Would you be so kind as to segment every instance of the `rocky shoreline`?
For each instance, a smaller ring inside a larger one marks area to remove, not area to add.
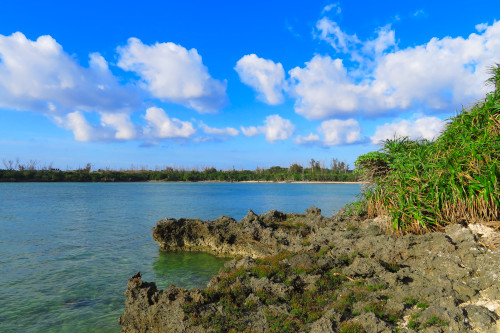
[[[386,223],[381,219],[365,219],[339,214],[330,218],[323,217],[319,209],[313,207],[304,214],[286,214],[275,210],[258,216],[251,211],[240,222],[225,216],[209,222],[193,219],[167,219],[159,221],[153,229],[153,236],[163,251],[205,251],[216,255],[235,257],[208,283],[207,288],[188,290],[172,286],[165,290],[158,290],[153,282],[142,281],[140,272],[130,278],[127,285],[125,311],[119,321],[123,332],[226,332],[230,331],[265,332],[500,332],[500,251],[496,247],[498,234],[487,227],[450,225],[443,231],[422,235],[410,234],[398,237],[386,234]]]

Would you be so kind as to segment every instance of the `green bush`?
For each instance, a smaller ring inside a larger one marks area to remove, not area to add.
[[[424,139],[412,140],[406,137],[386,140],[379,152],[373,152],[360,156],[355,164],[364,178],[370,180],[372,184],[364,191],[363,196],[369,216],[386,215],[390,217],[393,230],[403,233],[411,232],[418,233],[439,229],[450,223],[490,222],[500,220],[500,86],[500,66],[492,69],[493,77],[489,81],[495,83],[495,90],[487,95],[484,100],[461,112],[449,120],[442,134],[433,142]]]

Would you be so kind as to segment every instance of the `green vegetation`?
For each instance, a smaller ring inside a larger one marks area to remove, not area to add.
[[[407,327],[416,331],[418,331],[422,328],[425,328],[434,326],[439,327],[448,325],[448,322],[445,321],[436,316],[433,316],[427,320],[428,321],[422,323],[417,320],[420,318],[420,313],[416,313],[412,315]]]
[[[418,330],[420,325],[415,319],[415,318],[412,317],[412,318],[409,322],[407,326],[409,328],[414,330]]]
[[[435,326],[445,326],[449,323],[435,316],[432,316],[424,325],[424,327]]]
[[[416,305],[419,301],[413,297],[406,297],[402,300],[404,301],[406,305],[411,306],[412,306]]]
[[[322,317],[326,309],[333,308],[340,317],[340,328],[342,332],[363,332],[362,326],[352,320],[364,312],[373,312],[378,318],[392,324],[396,323],[401,314],[388,310],[386,306],[388,297],[380,292],[387,288],[384,284],[366,285],[365,280],[352,280],[341,273],[344,262],[338,259],[339,264],[330,269],[324,270],[314,264],[306,267],[288,265],[289,260],[302,253],[283,252],[276,255],[255,260],[255,265],[233,269],[225,269],[216,284],[203,291],[203,297],[198,300],[192,300],[184,304],[183,308],[193,325],[216,331],[244,331],[245,321],[251,313],[261,308],[264,312],[269,326],[268,332],[292,332],[307,331],[308,325]],[[274,283],[283,283],[290,288],[286,290],[273,289],[267,286],[254,291],[249,287],[251,279],[263,279],[268,279]],[[314,284],[306,289],[298,277],[302,274],[319,276]],[[212,304],[220,306],[221,312],[215,315],[207,310]],[[309,251],[310,256],[318,256],[319,252]],[[358,253],[354,253],[348,257],[356,257]]]
[[[368,291],[374,291],[383,290],[387,289],[387,286],[384,284],[378,284],[376,285],[367,285],[366,288]]]
[[[351,323],[343,323],[340,327],[340,332],[343,333],[363,333],[364,331],[361,325],[357,323],[353,322],[349,322]]]
[[[428,304],[424,301],[420,301],[422,302],[418,302],[416,306],[417,306],[417,308],[424,310],[428,308]]]
[[[372,184],[363,193],[363,208],[371,217],[385,215],[390,217],[394,231],[402,233],[421,233],[438,229],[450,223],[489,222],[500,221],[500,65],[492,68],[492,78],[488,81],[495,85],[495,90],[487,95],[485,99],[466,109],[450,119],[441,135],[434,142],[423,139],[413,140],[405,137],[386,140],[380,150],[360,156],[355,163],[358,171],[364,179]],[[359,204],[348,209],[360,211]]]
[[[317,255],[319,259],[320,258],[323,257],[335,247],[333,244],[328,245],[330,246],[320,249],[320,250]]]
[[[106,169],[92,170],[92,166],[89,162],[85,168],[64,171],[50,167],[38,167],[37,161],[30,161],[24,164],[14,160],[3,160],[4,169],[0,169],[0,182],[26,182],[31,181],[54,182],[129,182],[152,181],[188,181],[192,182],[203,181],[216,181],[229,182],[252,181],[336,181],[344,182],[351,181],[358,181],[359,175],[350,170],[348,165],[335,159],[332,160],[330,168],[325,167],[323,163],[312,159],[309,166],[305,167],[295,163],[287,168],[276,166],[265,169],[258,168],[254,170],[218,170],[212,166],[198,170],[175,169],[170,167],[157,168],[153,171],[144,166],[137,170],[134,166],[129,170],[114,170]]]

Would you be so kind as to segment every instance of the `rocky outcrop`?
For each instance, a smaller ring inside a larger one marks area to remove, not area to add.
[[[208,283],[207,288],[188,290],[172,286],[166,290],[157,290],[154,283],[142,282],[139,272],[128,281],[125,312],[120,319],[123,332],[198,332],[209,331],[292,332],[296,331],[333,332],[500,332],[500,251],[489,245],[493,243],[480,238],[476,228],[468,228],[458,225],[449,225],[445,231],[422,235],[408,235],[397,237],[385,234],[384,225],[379,219],[365,220],[340,214],[331,218],[321,216],[320,211],[312,208],[305,215],[289,214],[273,211],[259,216],[251,212],[239,222],[227,217],[211,221],[169,219],[160,221],[153,230],[154,237],[162,249],[171,251],[200,250],[220,255],[236,256]]]
[[[219,256],[241,256],[260,257],[277,253],[284,250],[297,251],[303,248],[302,241],[319,226],[324,225],[326,220],[319,209],[312,207],[306,215],[296,214],[287,214],[274,210],[262,215],[256,215],[252,210],[239,222],[229,217],[224,216],[212,221],[204,221],[197,219],[166,219],[159,221],[153,229],[153,237],[163,251],[202,251],[212,253]]]

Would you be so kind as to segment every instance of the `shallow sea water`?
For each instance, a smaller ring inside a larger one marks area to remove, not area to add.
[[[325,216],[330,216],[345,204],[354,200],[362,187],[357,184],[186,183],[0,183],[0,332],[119,332],[118,319],[124,309],[124,295],[127,279],[140,270],[145,281],[155,281],[160,289],[173,284],[186,288],[203,287],[227,260],[202,253],[161,253],[152,238],[151,228],[163,217],[214,219],[224,214],[238,220],[244,217],[250,208],[259,215],[273,209],[289,212],[302,213],[313,204],[322,209]]]

